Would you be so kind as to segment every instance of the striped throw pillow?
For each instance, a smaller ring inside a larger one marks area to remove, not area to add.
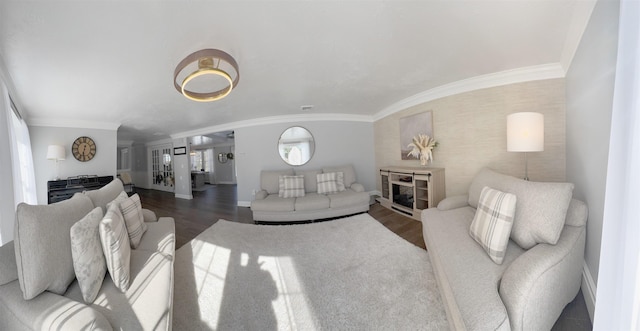
[[[135,249],[139,245],[143,235],[147,229],[146,224],[144,224],[141,208],[140,200],[138,194],[136,194],[131,197],[124,198],[118,202],[121,213],[122,213],[128,234],[131,247]]]
[[[99,226],[99,232],[103,251],[106,260],[107,268],[115,286],[123,292],[126,292],[129,287],[130,279],[130,260],[131,250],[126,226],[124,222],[123,217],[117,204],[112,204],[107,211]]]
[[[345,191],[344,178],[343,172],[332,172],[328,173],[317,174],[317,185],[319,194],[331,194],[340,192]]]
[[[288,198],[302,197],[305,196],[304,183],[304,175],[290,176],[283,175],[279,177],[279,197]]]
[[[492,260],[497,264],[502,264],[505,256],[516,208],[516,202],[517,198],[514,194],[502,192],[485,186],[482,190],[475,215],[470,227],[470,236],[480,244]]]

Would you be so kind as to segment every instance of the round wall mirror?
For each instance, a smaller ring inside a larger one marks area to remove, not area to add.
[[[297,126],[286,129],[280,136],[278,143],[278,148],[279,154],[283,160],[285,162],[290,165],[297,166],[306,164],[313,156],[315,149],[315,144],[313,136],[307,129]]]

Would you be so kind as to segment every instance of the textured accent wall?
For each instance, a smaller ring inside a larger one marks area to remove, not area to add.
[[[376,168],[392,165],[409,166],[420,166],[419,160],[400,160],[399,119],[403,117],[426,111],[433,111],[434,136],[440,145],[434,150],[434,167],[442,167],[446,169],[446,188],[447,196],[465,194],[472,179],[482,167],[489,167],[499,172],[519,177],[524,177],[524,154],[506,151],[506,118],[509,113],[531,111],[543,113],[545,117],[545,152],[528,153],[529,163],[529,178],[533,181],[565,181],[565,90],[564,79],[550,79],[508,85],[472,91],[427,102],[390,115],[374,123],[375,155]],[[377,190],[381,188],[380,179],[377,178]]]

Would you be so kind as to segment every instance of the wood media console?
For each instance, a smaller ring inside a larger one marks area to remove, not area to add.
[[[384,167],[380,169],[382,189],[382,197],[378,198],[381,205],[397,212],[408,216],[416,220],[420,220],[422,210],[427,208],[436,207],[441,200],[445,198],[445,172],[443,168],[411,167]]]

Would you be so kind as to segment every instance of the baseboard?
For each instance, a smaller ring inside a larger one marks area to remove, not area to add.
[[[587,308],[590,318],[593,324],[593,320],[595,309],[596,285],[590,271],[586,263],[583,260],[583,272],[582,283],[581,287]]]
[[[234,185],[237,183],[230,181],[219,181],[215,184],[230,185]]]
[[[238,201],[237,204],[238,207],[250,207],[251,203],[251,201]]]
[[[183,194],[175,194],[176,199],[177,198],[191,200],[193,199],[193,196],[191,194],[187,195]]]

